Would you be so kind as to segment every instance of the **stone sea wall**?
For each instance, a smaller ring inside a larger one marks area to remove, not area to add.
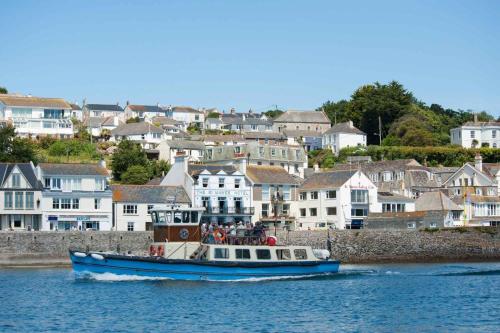
[[[392,230],[338,230],[330,231],[332,257],[340,260],[344,263],[422,262],[471,261],[500,260],[500,228],[458,228],[450,230]],[[146,252],[153,237],[152,232],[4,232],[0,233],[0,266],[69,265],[68,248],[95,251],[115,251],[141,254]],[[315,248],[327,248],[327,231],[278,231],[277,235],[281,243],[297,245],[309,245]]]

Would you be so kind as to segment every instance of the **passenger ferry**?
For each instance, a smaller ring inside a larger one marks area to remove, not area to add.
[[[141,256],[106,252],[88,252],[69,250],[74,271],[82,273],[105,273],[177,280],[206,280],[221,281],[300,277],[336,273],[339,268],[339,261],[329,259],[330,253],[326,250],[315,250],[307,246],[285,246],[276,244],[276,239],[272,237],[265,238],[252,236],[236,237],[225,237],[217,243],[209,243],[201,236],[200,220],[204,208],[187,208],[174,205],[156,205],[152,211],[154,230],[154,240],[149,249],[149,253]]]

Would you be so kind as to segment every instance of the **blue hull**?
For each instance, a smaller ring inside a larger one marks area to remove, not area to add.
[[[233,262],[182,260],[176,260],[152,257],[140,257],[104,254],[102,260],[96,259],[89,255],[85,257],[78,257],[70,253],[73,269],[76,273],[95,273],[99,274],[106,273],[153,278],[162,278],[176,280],[195,280],[223,281],[280,278],[293,277],[301,277],[337,273],[340,263],[333,260],[291,262]]]

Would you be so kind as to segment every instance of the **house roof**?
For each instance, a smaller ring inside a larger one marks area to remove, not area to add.
[[[164,131],[156,126],[149,123],[143,122],[139,122],[137,123],[129,123],[123,124],[117,127],[111,131],[111,135],[127,136],[125,135],[139,135],[149,133],[164,133]]]
[[[391,201],[398,202],[413,202],[416,200],[411,198],[405,197],[405,196],[390,192],[379,192],[377,193],[378,197],[378,200],[381,201],[387,202]]]
[[[498,196],[486,196],[471,194],[470,196],[469,194],[470,201],[473,203],[500,203],[500,197]]]
[[[481,121],[476,122],[472,121],[467,121],[469,122],[465,122],[462,126],[500,126],[500,122],[494,121],[481,122]]]
[[[483,163],[482,166],[483,172],[487,173],[490,177],[495,178],[497,173],[500,171],[500,163]]]
[[[124,111],[122,107],[116,104],[85,104],[85,107],[90,110],[103,111],[116,111],[120,112]]]
[[[336,171],[318,172],[313,174],[305,180],[301,186],[301,189],[317,189],[336,188],[340,187],[348,181],[357,171],[355,170],[342,170],[340,171]]]
[[[413,159],[400,159],[396,160],[390,160],[378,161],[359,163],[359,166],[363,172],[368,173],[376,173],[386,171],[402,171],[410,169],[426,169],[419,163]],[[352,170],[358,168],[358,164],[336,164],[331,170]]]
[[[41,163],[37,166],[39,166],[45,175],[75,175],[98,176],[109,176],[108,170],[102,167],[97,164],[88,164],[66,163]]]
[[[129,105],[127,106],[130,110],[138,112],[158,112],[165,113],[166,111],[158,106],[156,105]]]
[[[248,165],[246,169],[246,173],[247,177],[257,184],[287,184],[298,185],[300,182],[298,178],[289,174],[284,168],[277,166]]]
[[[205,142],[209,141],[218,142],[227,142],[240,141],[244,141],[245,139],[243,135],[239,135],[235,134],[236,135],[205,135],[200,138]]]
[[[302,130],[290,130],[286,129],[282,131],[286,137],[291,137],[295,138],[302,137],[321,137],[322,135],[322,133],[321,132]]]
[[[183,187],[179,186],[144,185],[112,185],[111,188],[113,192],[113,201],[116,202],[139,203],[156,204],[165,204],[174,197],[176,203],[192,203]]]
[[[201,173],[206,170],[207,171],[211,174],[217,174],[218,172],[223,171],[227,174],[232,174],[238,170],[234,165],[209,165],[193,164],[189,164],[188,167],[188,171],[189,175],[196,179],[199,175]]]
[[[246,140],[247,139],[265,139],[284,140],[285,136],[281,133],[277,132],[270,132],[266,131],[260,132],[261,131],[257,131],[255,132],[246,132],[243,134]]]
[[[277,122],[306,123],[319,123],[326,124],[326,123],[330,124],[330,120],[323,111],[300,111],[290,110],[285,112],[279,116],[274,120],[275,124]]]
[[[102,126],[115,126],[114,123],[114,118],[113,116],[110,116],[106,117],[91,117],[87,118],[84,122],[85,125],[91,128],[94,128]],[[118,126],[124,124],[121,120],[118,120]]]
[[[3,185],[10,175],[16,165],[24,176],[27,181],[33,189],[42,189],[42,184],[37,178],[35,172],[31,163],[0,163],[0,184]]]
[[[338,123],[334,125],[323,134],[342,133],[357,134],[362,135],[366,135],[364,132],[353,126],[352,121],[347,121],[349,122]]]
[[[0,94],[0,102],[8,106],[15,107],[38,107],[60,109],[71,109],[71,105],[63,99],[59,98],[51,98],[37,97],[21,96],[5,94]]]
[[[443,210],[445,211],[460,210],[464,210],[454,202],[441,191],[434,191],[432,192],[426,192],[422,193],[420,197],[415,201],[415,207],[416,211],[439,211]]]
[[[71,109],[74,110],[81,110],[81,107],[79,105],[72,103],[70,103]]]
[[[167,140],[167,143],[170,148],[175,149],[187,149],[202,150],[206,147],[205,146],[202,142],[197,141],[181,140]]]
[[[185,106],[174,106],[173,108],[172,106],[172,111],[174,112],[178,112],[195,113],[203,113],[203,111],[198,110],[191,107]]]

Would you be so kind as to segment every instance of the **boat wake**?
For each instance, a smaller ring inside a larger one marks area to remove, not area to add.
[[[162,277],[153,277],[134,275],[129,275],[109,273],[80,272],[75,272],[75,278],[80,279],[85,279],[98,281],[105,282],[116,282],[139,281],[152,281],[173,280],[168,278]]]

